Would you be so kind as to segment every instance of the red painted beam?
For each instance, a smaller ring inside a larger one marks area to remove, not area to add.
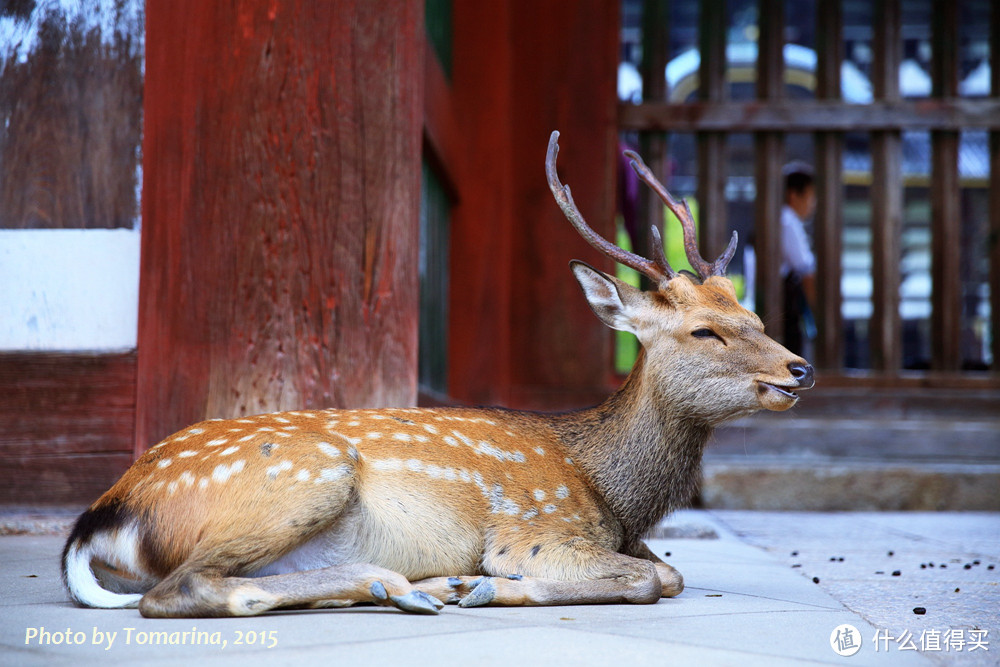
[[[137,402],[137,452],[192,420],[302,407],[369,406],[413,403],[416,393],[418,296],[417,263],[423,87],[423,3],[413,0],[385,5],[367,2],[314,3],[303,0],[250,0],[227,4],[169,0],[147,2],[143,223]]]

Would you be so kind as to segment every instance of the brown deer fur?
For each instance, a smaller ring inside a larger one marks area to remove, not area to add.
[[[105,607],[137,606],[146,616],[216,616],[257,614],[274,608],[340,606],[367,601],[421,613],[436,613],[444,600],[465,606],[621,602],[650,603],[683,590],[681,574],[652,554],[640,538],[662,516],[689,501],[698,486],[703,449],[717,423],[762,409],[785,410],[798,400],[790,389],[812,386],[812,368],[765,335],[759,318],[739,305],[730,282],[719,275],[728,259],[707,267],[699,279],[677,274],[661,258],[640,267],[659,284],[645,293],[577,261],[571,266],[597,316],[609,326],[634,332],[644,347],[625,384],[599,407],[562,414],[541,414],[494,409],[411,409],[295,411],[195,424],[154,445],[78,521],[63,553],[63,573],[72,599],[83,605]],[[555,134],[549,148],[550,185],[571,221],[579,213],[555,176]],[[629,264],[636,257],[621,255],[614,258]]]

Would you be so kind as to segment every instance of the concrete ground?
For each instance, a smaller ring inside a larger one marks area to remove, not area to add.
[[[0,536],[0,665],[94,664],[99,662],[165,664],[197,660],[199,664],[277,665],[327,662],[350,665],[513,665],[790,665],[797,664],[906,665],[1000,665],[1000,513],[769,513],[745,511],[684,511],[658,527],[648,545],[683,572],[688,586],[682,596],[647,606],[599,606],[461,609],[450,605],[437,617],[414,616],[387,609],[368,607],[341,610],[280,613],[248,619],[147,620],[133,610],[91,610],[72,607],[62,588],[58,570],[61,536]],[[860,640],[861,648],[851,658],[835,654],[830,639],[839,637],[845,651]],[[855,630],[836,634],[845,623]]]

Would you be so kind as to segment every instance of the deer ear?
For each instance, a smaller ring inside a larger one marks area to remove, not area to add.
[[[639,290],[582,262],[574,260],[570,264],[589,304],[600,320],[613,329],[637,333],[633,318],[635,302],[643,296]]]

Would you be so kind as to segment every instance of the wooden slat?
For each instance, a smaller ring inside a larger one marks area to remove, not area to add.
[[[842,225],[843,189],[841,180],[843,136],[840,132],[818,132],[815,138],[817,208],[814,223],[814,244],[817,262],[816,295],[814,310],[817,327],[816,355],[815,364],[822,369],[833,369],[841,367],[843,358],[843,329],[841,305],[842,239]],[[817,98],[825,100],[839,100],[841,93],[840,70],[843,58],[842,19],[840,2],[826,2],[817,4],[816,42],[817,60]]]
[[[109,486],[131,463],[135,410],[135,386],[136,358],[134,353],[102,355],[83,354],[18,352],[0,354],[0,505],[42,505],[88,503]]]
[[[992,370],[996,377],[1000,377],[1000,132],[990,132],[990,192],[988,248],[990,265],[989,274],[990,298],[990,322],[992,342]],[[994,78],[994,90],[997,90],[998,81]],[[996,77],[1000,68],[995,68],[993,77]],[[994,50],[998,41],[994,40]]]
[[[764,322],[770,335],[780,341],[784,339],[784,298],[780,270],[782,259],[780,214],[783,201],[782,164],[784,160],[784,134],[776,131],[763,131],[755,135],[755,178],[756,186],[755,217],[757,272],[757,310]],[[757,98],[769,102],[783,97],[783,52],[784,0],[760,0],[760,46],[757,65]]]
[[[1000,129],[1000,98],[948,98],[944,99],[900,100],[889,102],[876,100],[871,104],[857,104],[828,100],[786,100],[770,101],[765,105],[754,102],[740,102],[732,101],[719,103],[693,102],[682,104],[650,103],[638,104],[622,103],[619,108],[620,127],[625,130],[690,132],[703,131],[724,131],[739,132],[779,130],[791,132],[801,132],[825,130],[838,131]]]
[[[643,85],[642,95],[643,101],[664,102],[668,94],[664,73],[669,54],[669,13],[667,0],[645,0],[643,11],[643,55],[640,67]],[[648,188],[642,187],[639,191],[638,211],[640,216],[637,233],[633,240],[633,250],[641,256],[651,257],[651,241],[648,231],[650,224],[657,224],[666,235],[672,231],[664,228],[664,205]],[[644,133],[640,136],[638,149],[644,160],[658,177],[669,187],[666,171],[667,159],[667,138],[664,133]],[[649,279],[642,275],[641,280],[644,287],[649,287]]]
[[[990,217],[989,250],[990,274],[990,301],[992,345],[992,370],[995,377],[1000,377],[1000,130],[990,132]],[[990,13],[990,52],[995,64],[1000,56],[1000,8],[994,6]],[[991,70],[991,95],[1000,97],[1000,66],[993,66]]]
[[[726,134],[719,132],[700,132],[697,137],[698,160],[697,196],[700,213],[700,250],[702,255],[711,261],[723,252],[728,242],[727,207],[725,196],[725,184],[727,173],[725,158],[726,144]],[[726,52],[726,20],[725,3],[703,3],[699,19],[699,39],[701,55],[699,74],[699,100],[710,103],[721,102],[727,98],[725,75],[727,65]]]
[[[872,364],[874,370],[891,374],[897,373],[901,365],[901,324],[899,311],[900,259],[900,241],[902,226],[902,172],[901,135],[896,129],[872,132],[871,142],[872,160],[871,215],[872,315],[869,327]],[[899,68],[902,52],[900,33],[900,0],[879,0],[876,6],[872,74],[873,91],[876,100],[895,104],[899,99]]]
[[[901,365],[901,322],[899,312],[899,297],[903,193],[901,177],[902,167],[901,139],[898,132],[881,132],[873,134],[871,143],[873,175],[871,190],[872,210],[871,214],[872,300],[872,315],[869,327],[872,364],[873,370],[891,373],[897,372]]]
[[[643,5],[642,44],[642,61],[640,67],[643,85],[642,98],[644,102],[664,102],[667,98],[665,71],[669,56],[669,0],[645,0]]]
[[[958,171],[958,157],[959,135],[957,131],[937,130],[931,133],[932,156],[930,193],[931,197],[932,265],[931,362],[933,368],[940,370],[957,370],[961,365],[961,231],[962,225]],[[938,98],[955,96],[957,92],[959,74],[957,46],[959,38],[958,4],[950,0],[934,0],[932,22],[932,95]]]

